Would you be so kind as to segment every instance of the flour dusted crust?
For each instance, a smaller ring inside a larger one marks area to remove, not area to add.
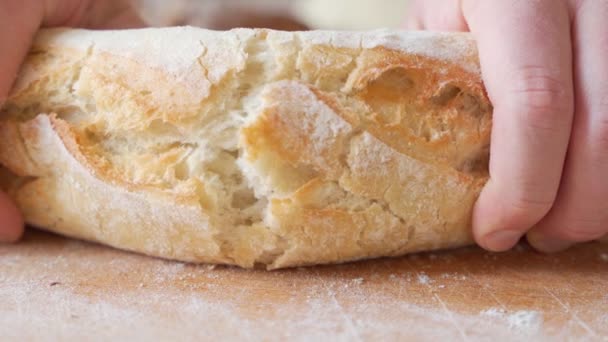
[[[345,32],[312,31],[294,33],[243,29],[221,32],[186,27],[118,31],[42,30],[0,115],[0,161],[5,167],[1,181],[23,211],[28,223],[59,233],[149,255],[192,262],[232,264],[244,267],[264,266],[271,269],[302,265],[332,263],[471,244],[470,223],[472,208],[486,179],[492,110],[482,86],[474,41],[468,34],[397,31]]]

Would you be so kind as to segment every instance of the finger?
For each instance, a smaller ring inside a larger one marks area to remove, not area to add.
[[[418,0],[414,0],[409,3],[407,10],[407,14],[405,24],[405,28],[409,30],[423,30],[424,28],[422,21],[422,10],[421,6],[424,4]]]
[[[50,27],[55,26],[69,26],[104,29],[109,28],[123,29],[128,28],[142,27],[146,25],[128,0],[110,0],[104,1],[82,0],[46,0],[44,1],[0,1],[0,23],[2,23],[2,30],[0,30],[0,46],[5,47],[0,54],[0,105],[4,103],[15,79],[21,63],[29,49],[33,37],[40,26]]]
[[[145,23],[133,5],[131,0],[117,0],[95,1],[89,0],[90,5],[86,7],[83,13],[77,19],[76,26],[97,29],[127,29],[145,27]]]
[[[2,105],[7,97],[13,82],[19,69],[20,64],[28,50],[32,36],[36,32],[41,15],[41,8],[32,1],[0,1],[0,23],[2,23],[2,29],[0,29],[0,46],[3,50],[0,54],[0,105]]]
[[[478,43],[482,70],[485,84],[494,109],[490,167],[490,179],[479,197],[473,216],[473,231],[478,243],[489,250],[502,251],[511,248],[531,227],[542,219],[551,208],[557,192],[569,139],[573,112],[572,69],[568,10],[561,1],[547,0],[490,1],[480,0],[464,0],[463,12],[468,24]]]
[[[46,27],[64,26],[97,29],[123,29],[144,27],[145,23],[141,18],[130,0],[107,0],[103,1],[85,0],[46,0],[44,16],[41,26]]]
[[[18,240],[23,233],[24,223],[21,213],[8,196],[4,192],[0,192],[0,242],[13,242]]]
[[[608,233],[608,183],[605,178],[608,173],[608,98],[608,21],[608,3],[604,1],[589,0],[581,2],[574,19],[573,37],[575,56],[575,91],[576,105],[573,132],[562,183],[557,199],[549,215],[528,235],[528,239],[533,246],[542,251],[552,252],[564,249],[572,243],[596,239]]]
[[[469,31],[460,9],[460,0],[415,0],[410,3],[408,10],[408,19],[406,25],[408,29],[417,30],[452,31]]]
[[[29,48],[30,42],[38,27],[43,14],[43,9],[38,1],[0,1],[0,21],[2,28],[0,32],[0,46],[3,50],[0,54],[0,107],[2,106],[9,93],[21,63]],[[0,192],[0,242],[14,242],[22,235],[24,223],[20,212],[5,193]]]

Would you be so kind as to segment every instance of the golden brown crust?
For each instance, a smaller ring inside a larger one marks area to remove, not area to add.
[[[394,32],[343,33],[335,32],[292,33],[262,30],[216,32],[187,28],[100,32],[73,30],[45,31],[39,36],[5,107],[0,125],[0,162],[15,175],[2,180],[30,223],[66,235],[160,257],[196,262],[223,263],[249,267],[262,264],[269,268],[340,262],[471,244],[470,223],[471,209],[487,177],[487,160],[492,110],[479,76],[474,44],[468,35]]]

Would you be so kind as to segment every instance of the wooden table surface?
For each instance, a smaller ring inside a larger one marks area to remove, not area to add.
[[[0,340],[171,340],[311,340],[443,340],[608,340],[608,244],[594,243],[583,245],[559,255],[540,255],[522,244],[509,253],[493,254],[472,248],[339,265],[268,272],[178,263],[150,258],[30,230],[21,244],[0,246]]]

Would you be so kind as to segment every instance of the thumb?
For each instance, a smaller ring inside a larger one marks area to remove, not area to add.
[[[461,10],[460,0],[412,0],[409,5],[406,26],[408,29],[417,30],[449,31],[469,31],[468,27]]]
[[[104,1],[86,0],[36,0],[32,1],[0,1],[0,23],[2,23],[2,30],[0,30],[0,50],[4,51],[0,55],[0,107],[7,98],[20,66],[28,51],[33,37],[40,27],[56,27],[60,26],[99,29],[121,29],[143,27],[145,24],[133,7],[130,0],[108,0]]]
[[[81,11],[72,17],[68,25],[64,24],[62,25],[69,26],[96,29],[125,29],[138,28],[147,26],[138,13],[132,4],[132,0],[111,0],[99,1],[90,0],[82,2],[86,5],[81,7]]]

